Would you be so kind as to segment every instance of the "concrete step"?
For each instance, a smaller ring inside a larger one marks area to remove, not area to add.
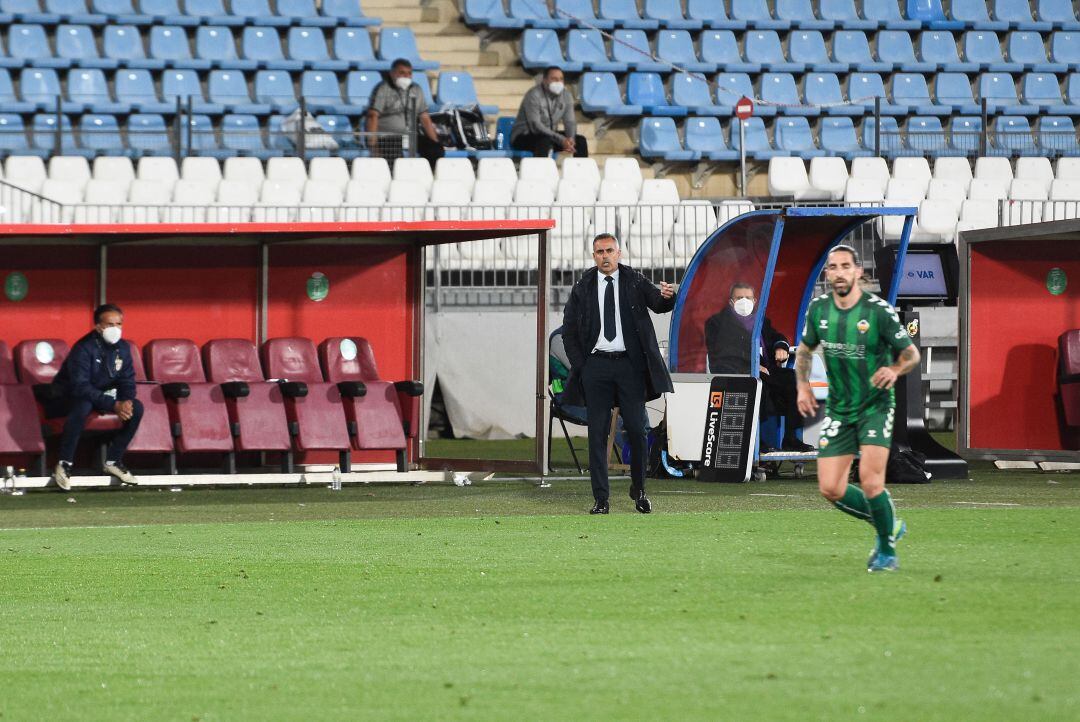
[[[454,51],[431,52],[420,49],[421,57],[443,63],[449,66],[470,68],[478,66],[493,66],[499,64],[499,58],[495,54],[478,51],[470,51],[466,50]]]
[[[519,67],[504,65],[493,66],[471,67],[466,66],[449,68],[455,70],[460,70],[470,72],[474,79],[478,79],[482,80],[486,83],[487,79],[503,79],[507,80],[514,79],[532,81],[531,76],[525,74],[523,70]]]
[[[381,17],[384,25],[392,26],[407,25],[424,22],[438,22],[442,16],[439,8],[427,7],[404,7],[400,5],[392,6],[378,10],[377,16]],[[365,14],[372,15],[376,14],[369,4],[364,2]]]
[[[441,33],[428,36],[417,35],[417,43],[423,57],[443,52],[484,52],[493,57],[499,57],[496,52],[485,50],[481,51],[479,44],[473,36],[463,36]]]

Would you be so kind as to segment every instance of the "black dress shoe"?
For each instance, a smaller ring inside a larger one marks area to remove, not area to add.
[[[609,502],[605,500],[606,501],[596,501],[593,507],[589,512],[591,515],[602,514],[609,514]]]
[[[651,503],[643,489],[635,501],[635,508],[639,513],[648,514],[652,511]]]
[[[815,451],[815,447],[802,442],[797,439],[792,439],[783,441],[782,448],[784,451],[788,451],[800,453],[807,453]]]
[[[629,497],[636,502],[638,498],[642,491],[641,487],[637,486],[632,483],[629,489]]]

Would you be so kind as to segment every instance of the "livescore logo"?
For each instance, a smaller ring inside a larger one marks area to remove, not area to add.
[[[724,394],[724,392],[710,392],[710,407],[716,409],[721,408]]]

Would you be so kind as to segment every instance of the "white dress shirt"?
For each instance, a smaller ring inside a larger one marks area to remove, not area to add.
[[[617,268],[610,276],[614,288],[615,310],[615,337],[609,342],[605,336],[604,321],[604,298],[608,284],[603,273],[598,273],[598,300],[601,322],[601,331],[593,351],[614,352],[625,352],[626,348],[623,335],[620,308],[619,279],[619,271]]]

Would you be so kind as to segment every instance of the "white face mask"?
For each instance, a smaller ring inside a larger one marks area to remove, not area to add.
[[[736,313],[744,317],[748,316],[754,311],[754,301],[748,298],[741,298],[733,302],[733,307]]]
[[[114,345],[121,339],[122,335],[121,327],[115,326],[111,326],[102,330],[101,334],[106,343],[110,345]]]
[[[403,76],[396,78],[394,82],[398,89],[404,91],[408,90],[412,83],[412,78]]]
[[[565,88],[565,83],[557,81],[551,83],[547,85],[548,92],[555,96],[560,96],[563,92]]]

